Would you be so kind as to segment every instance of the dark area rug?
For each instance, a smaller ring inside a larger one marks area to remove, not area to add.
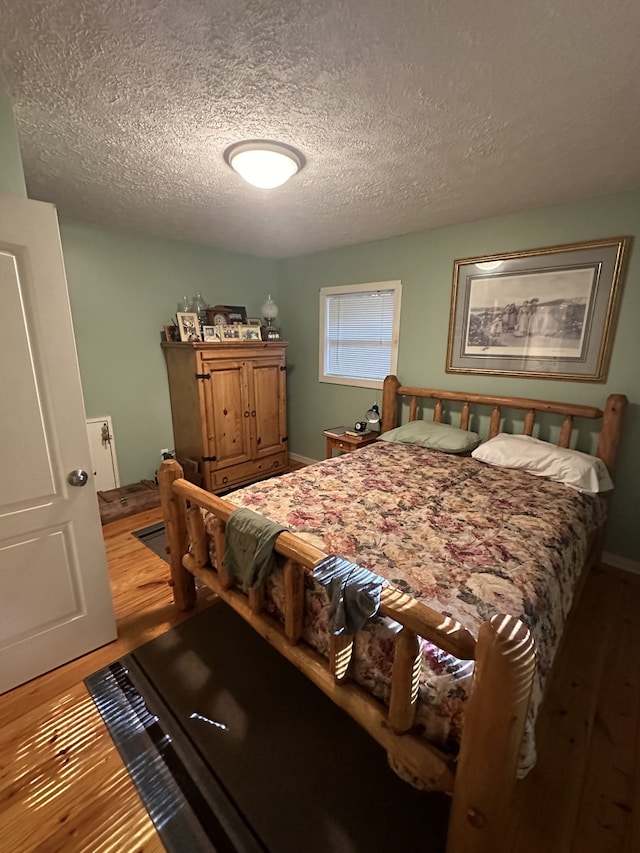
[[[132,532],[132,535],[148,547],[164,560],[168,562],[167,547],[167,539],[164,522],[160,522]]]
[[[217,603],[85,680],[168,851],[269,851],[273,853],[384,853],[395,849],[404,853],[440,853],[444,850],[449,801],[445,795],[418,792],[388,769],[385,752],[323,694],[222,602]]]

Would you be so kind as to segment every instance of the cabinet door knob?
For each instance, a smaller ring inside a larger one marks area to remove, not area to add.
[[[249,411],[245,411],[244,413],[244,417],[247,418],[249,417]]]
[[[256,412],[257,411],[253,410],[251,412],[251,417],[256,417]]]

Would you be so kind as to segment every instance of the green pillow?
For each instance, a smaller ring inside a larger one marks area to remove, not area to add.
[[[416,420],[386,432],[379,436],[381,440],[386,441],[410,444],[414,444],[448,453],[463,453],[473,451],[480,443],[481,439],[479,435],[473,432],[459,429],[447,424]]]

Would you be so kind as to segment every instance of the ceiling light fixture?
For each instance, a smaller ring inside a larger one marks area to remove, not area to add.
[[[224,153],[224,159],[244,180],[253,186],[263,189],[272,189],[282,185],[300,170],[305,162],[302,154],[291,146],[282,143],[266,140],[253,140],[232,144]]]

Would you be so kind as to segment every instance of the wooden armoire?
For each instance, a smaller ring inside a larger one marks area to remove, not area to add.
[[[280,341],[264,342],[187,343],[170,342],[162,343],[167,365],[176,457],[184,467],[186,478],[216,494],[288,470],[285,343]]]

